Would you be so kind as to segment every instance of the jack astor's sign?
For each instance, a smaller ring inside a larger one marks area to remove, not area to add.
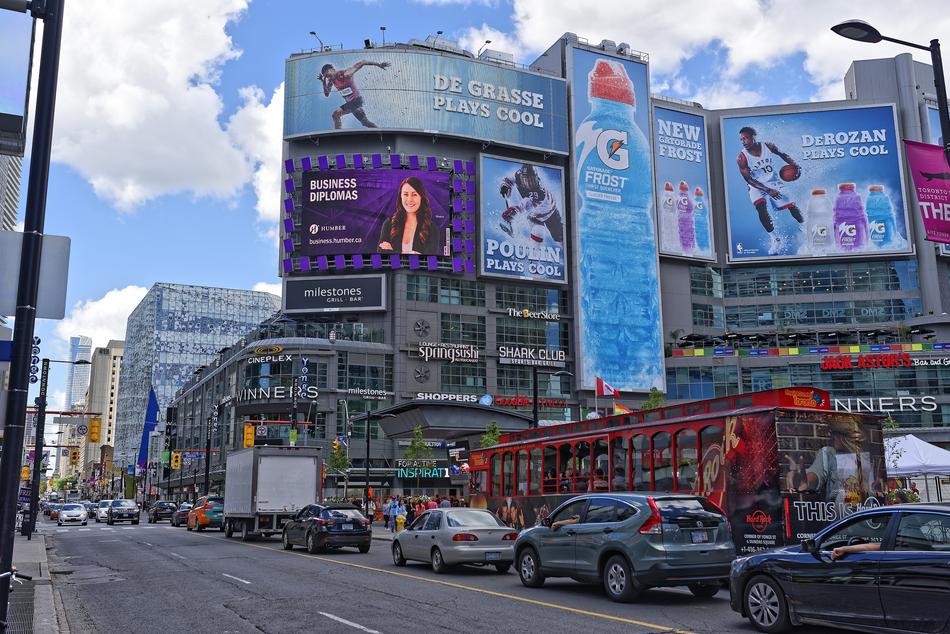
[[[564,367],[566,359],[566,352],[559,350],[552,350],[545,348],[534,348],[511,346],[498,346],[499,363],[506,364],[527,365],[553,367]]]
[[[478,363],[480,356],[480,351],[476,346],[464,344],[452,344],[437,342],[431,342],[423,341],[418,343],[418,353],[422,360],[426,362],[433,360],[443,360],[452,363],[460,362],[469,363]]]

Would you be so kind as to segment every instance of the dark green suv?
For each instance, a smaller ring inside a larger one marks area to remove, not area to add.
[[[727,519],[721,510],[702,496],[679,494],[646,495],[621,493],[592,493],[572,498],[557,508],[538,526],[523,531],[515,543],[515,561],[522,583],[530,587],[540,587],[547,577],[570,577],[579,581],[602,583],[609,598],[615,601],[633,601],[648,587],[671,586],[686,586],[698,597],[713,597],[728,577],[735,551]]]

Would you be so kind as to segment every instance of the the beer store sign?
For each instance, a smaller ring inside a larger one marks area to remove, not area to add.
[[[446,460],[427,459],[415,460],[403,459],[405,460],[397,460],[397,478],[408,479],[440,479],[449,477],[449,471]]]
[[[480,351],[476,346],[463,344],[450,344],[438,342],[432,342],[422,341],[417,344],[417,351],[420,358],[426,362],[433,360],[440,361],[448,361],[451,363],[461,362],[466,363],[478,363],[480,356]]]
[[[560,316],[558,313],[546,311],[538,311],[536,312],[525,309],[520,310],[513,308],[508,308],[507,312],[510,317],[549,321],[560,321]]]
[[[564,367],[566,360],[566,351],[545,349],[511,346],[498,346],[499,363],[504,364],[555,367]]]
[[[846,398],[832,398],[832,405],[835,410],[851,413],[886,413],[919,411],[926,412],[933,412],[939,408],[934,396],[895,396],[890,397]]]

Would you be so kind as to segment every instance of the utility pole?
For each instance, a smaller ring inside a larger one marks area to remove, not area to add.
[[[34,19],[44,20],[43,38],[38,79],[34,129],[27,194],[17,296],[4,435],[4,452],[0,467],[0,573],[11,572],[20,464],[23,446],[29,383],[29,371],[36,315],[42,245],[45,217],[62,27],[63,0],[47,0],[43,3],[12,2],[4,0],[1,8],[25,12],[29,9]],[[0,631],[6,631],[10,588],[8,583],[0,583]]]
[[[21,533],[31,539],[36,526],[36,516],[38,509],[38,501],[40,478],[44,448],[45,420],[47,401],[49,358],[43,358],[41,362],[41,371],[39,395],[36,400],[37,405],[33,472],[30,501],[30,522],[22,522]]]

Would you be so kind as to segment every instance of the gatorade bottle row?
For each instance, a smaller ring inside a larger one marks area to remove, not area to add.
[[[865,203],[857,192],[854,182],[838,184],[838,193],[833,205],[824,189],[814,189],[808,203],[806,222],[807,237],[802,250],[811,255],[821,255],[883,250],[902,246],[906,239],[898,232],[893,204],[881,185],[870,185]]]
[[[665,183],[662,205],[662,246],[664,251],[689,255],[710,255],[709,232],[709,219],[702,187],[695,187],[693,199],[690,198],[689,185],[684,181],[680,181],[678,197],[674,195],[673,185],[669,182]]]

